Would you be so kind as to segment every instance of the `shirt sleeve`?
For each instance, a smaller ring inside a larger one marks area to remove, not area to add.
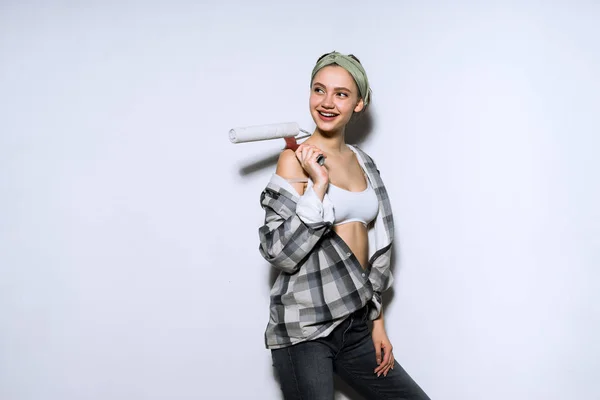
[[[370,271],[369,278],[373,288],[373,295],[369,305],[369,318],[372,320],[376,319],[381,313],[382,305],[382,293],[389,289],[392,285],[394,280],[390,267],[390,262],[391,252],[389,248],[387,251],[378,258],[372,266]]]
[[[333,205],[328,195],[326,193],[322,202],[317,195],[312,186],[309,186],[299,200],[297,204],[296,211],[297,214],[302,221],[308,224],[330,223],[331,225],[334,221],[334,210]]]
[[[333,212],[323,205],[315,193],[305,192],[306,196],[287,196],[285,190],[279,191],[267,188],[261,195],[261,204],[265,212],[265,222],[259,229],[259,235],[260,243],[259,250],[262,256],[274,267],[288,273],[295,273],[306,258],[313,250],[320,240],[332,227],[332,216],[325,214]],[[303,221],[297,211],[298,203],[302,203],[305,211]],[[275,182],[281,181],[275,178]]]

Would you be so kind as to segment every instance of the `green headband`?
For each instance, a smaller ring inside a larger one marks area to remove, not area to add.
[[[338,65],[348,71],[353,78],[359,90],[360,96],[363,100],[364,106],[366,108],[370,101],[370,97],[371,91],[366,73],[361,64],[353,58],[334,51],[334,52],[328,54],[319,60],[312,71],[311,82],[313,81],[315,76],[320,69],[330,65]]]

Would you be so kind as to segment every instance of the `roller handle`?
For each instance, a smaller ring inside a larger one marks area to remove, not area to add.
[[[294,151],[296,151],[296,150],[299,146],[295,137],[286,137],[284,139],[286,143],[286,149],[290,149]],[[317,157],[317,161],[319,165],[323,166],[325,162],[325,158],[322,154]]]

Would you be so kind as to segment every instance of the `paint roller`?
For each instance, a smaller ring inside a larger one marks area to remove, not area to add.
[[[301,129],[299,125],[295,122],[283,123],[233,128],[229,132],[229,138],[232,143],[236,144],[249,142],[269,140],[283,138],[286,143],[286,147],[295,151],[298,146],[297,140],[305,138],[311,135],[308,131]],[[322,166],[325,161],[325,157],[321,154],[316,161]]]

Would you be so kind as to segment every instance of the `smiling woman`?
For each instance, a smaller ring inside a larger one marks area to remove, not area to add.
[[[423,391],[393,358],[392,346],[385,331],[380,294],[391,286],[390,258],[394,231],[393,218],[388,195],[373,159],[357,147],[345,143],[345,128],[353,117],[365,111],[370,102],[371,92],[365,70],[355,56],[331,52],[319,58],[312,72],[309,109],[316,126],[314,134],[294,151],[288,149],[281,152],[276,171],[261,196],[261,204],[265,212],[265,223],[259,230],[261,255],[280,271],[271,291],[270,317],[265,334],[266,345],[271,351],[285,399],[334,399],[334,372],[368,399],[398,398],[409,399],[429,399]],[[368,319],[373,321],[372,330],[367,325]],[[324,157],[326,162],[322,165],[317,161]]]

